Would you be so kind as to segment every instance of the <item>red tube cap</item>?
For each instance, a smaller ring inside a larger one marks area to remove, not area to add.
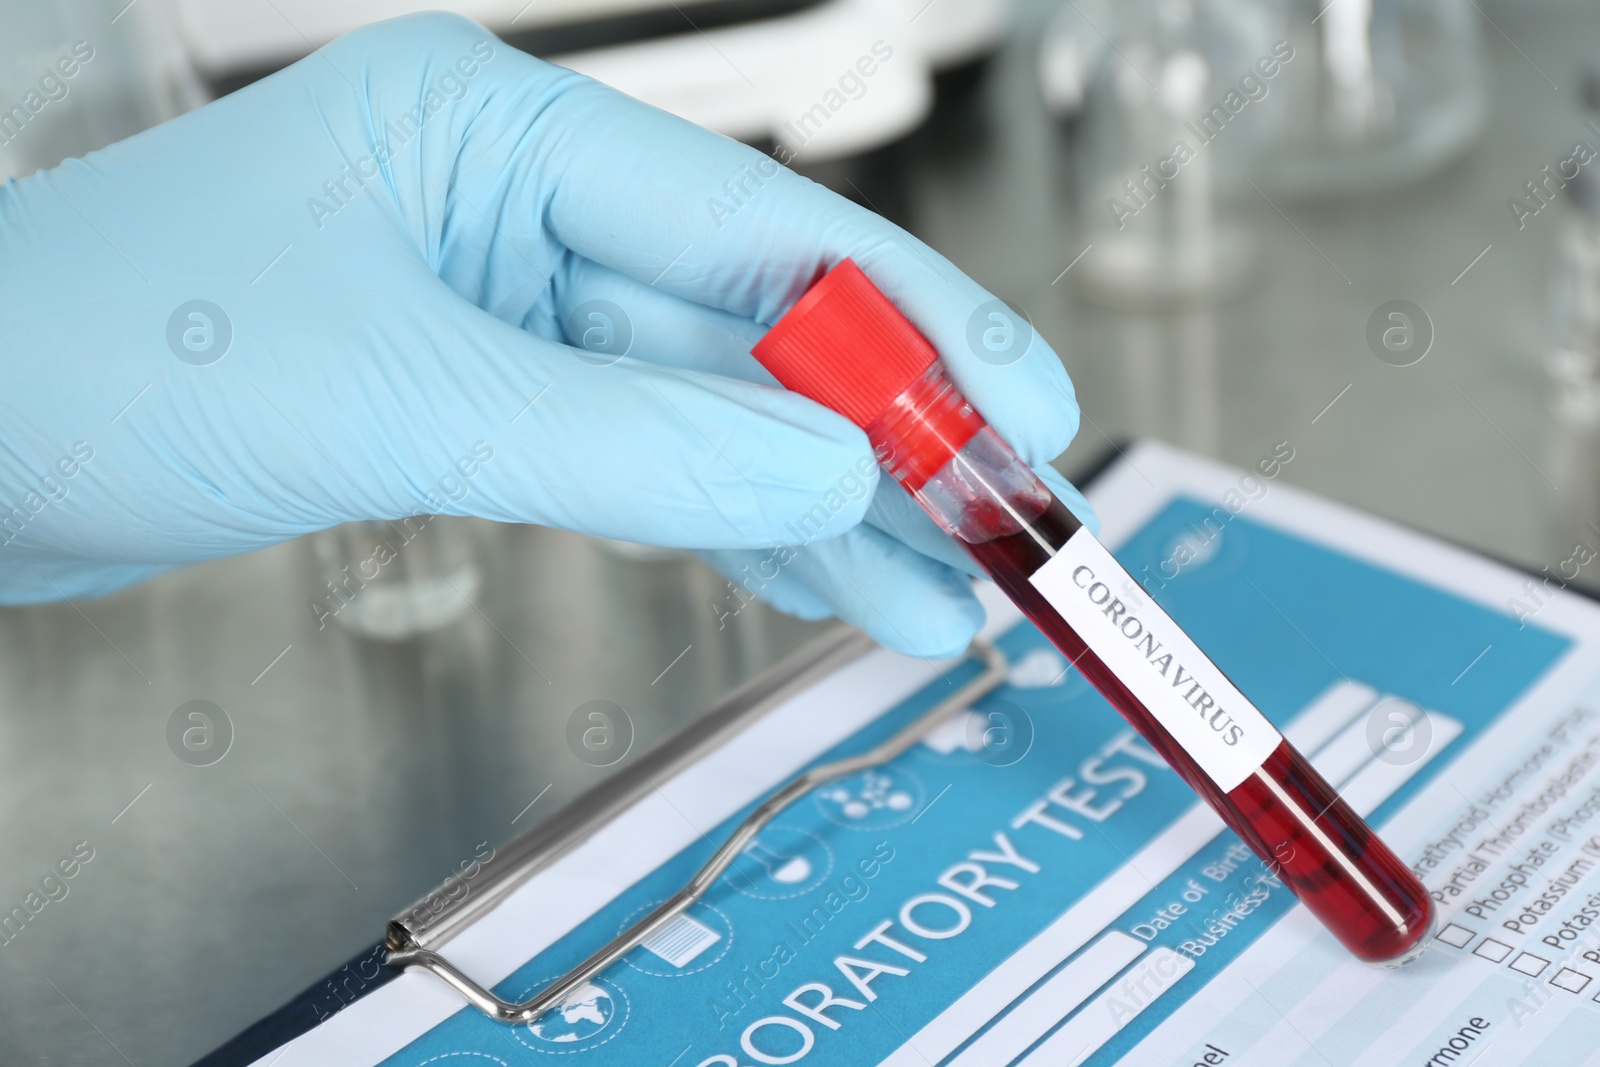
[[[938,358],[934,348],[848,257],[812,286],[752,349],[754,355],[785,387],[818,402],[866,428]]]

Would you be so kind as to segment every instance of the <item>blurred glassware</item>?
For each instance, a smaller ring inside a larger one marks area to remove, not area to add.
[[[616,557],[634,562],[650,563],[676,560],[688,557],[689,553],[684,550],[595,536],[593,540],[601,550]]]
[[[1110,22],[1105,0],[1073,0],[1059,7],[1044,26],[1040,42],[1039,69],[1040,89],[1047,111],[1058,120],[1069,121],[1077,117],[1083,109],[1090,81],[1105,59],[1108,50],[1106,38],[1097,28]]]
[[[20,177],[114,142],[197,106],[205,97],[173,33],[170,7],[161,0],[131,3],[126,0],[78,0],[45,4],[34,0],[0,0],[0,178]]]
[[[1090,249],[1074,276],[1087,296],[1115,306],[1154,307],[1207,302],[1238,294],[1251,279],[1258,252],[1240,204],[1240,195],[1254,195],[1243,182],[1251,164],[1280,125],[1272,81],[1284,64],[1273,56],[1272,22],[1267,10],[1248,0],[1123,0],[1110,11],[1110,24],[1102,27],[1111,49],[1091,79],[1077,148],[1080,233]]]
[[[1562,190],[1566,196],[1558,217],[1561,228],[1560,250],[1551,287],[1551,305],[1554,345],[1546,355],[1546,367],[1557,387],[1555,402],[1557,414],[1569,421],[1600,422],[1600,176],[1595,172],[1599,162],[1580,167]],[[1588,69],[1582,83],[1583,100],[1590,123],[1600,123],[1600,63]]]
[[[1472,0],[1275,0],[1297,60],[1287,68],[1283,91],[1290,114],[1286,135],[1263,162],[1263,187],[1292,196],[1326,196],[1383,189],[1426,177],[1467,149],[1480,136],[1486,117],[1487,77],[1481,49],[1479,14]]]
[[[321,569],[322,587],[310,604],[320,623],[332,620],[360,636],[383,641],[403,641],[452,624],[472,611],[484,587],[484,572],[471,518],[420,515],[394,521],[364,520],[345,524],[311,535]]]
[[[1553,305],[1558,341],[1546,356],[1546,366],[1557,387],[1556,404],[1558,414],[1568,419],[1586,421],[1600,420],[1600,213],[1593,210],[1598,204],[1587,210],[1572,212],[1573,217],[1567,221],[1553,288]]]

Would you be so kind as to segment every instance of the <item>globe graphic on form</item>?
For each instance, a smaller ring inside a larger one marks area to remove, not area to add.
[[[528,1027],[531,1033],[541,1040],[556,1044],[579,1042],[595,1036],[609,1024],[616,1011],[616,1005],[609,992],[594,983],[588,983],[578,989],[558,1008],[547,1013]]]

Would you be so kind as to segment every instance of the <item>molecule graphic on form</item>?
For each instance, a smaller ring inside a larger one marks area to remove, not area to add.
[[[820,793],[821,798],[837,804],[842,815],[850,820],[860,820],[874,812],[886,808],[892,811],[905,811],[914,804],[913,796],[908,792],[894,788],[894,779],[888,775],[869,771],[861,775],[854,783],[830,786]]]

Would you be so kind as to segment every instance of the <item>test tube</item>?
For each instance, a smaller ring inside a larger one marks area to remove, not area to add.
[[[1432,898],[1417,878],[1000,438],[948,380],[933,348],[848,258],[818,281],[754,348],[754,355],[785,386],[837,411],[865,430],[881,464],[963,548],[1032,621],[1352,954],[1366,961],[1397,966],[1421,954],[1433,917]]]

